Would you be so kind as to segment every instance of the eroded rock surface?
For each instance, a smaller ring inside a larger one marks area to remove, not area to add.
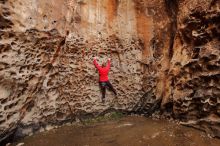
[[[179,118],[184,121],[189,121],[190,124],[199,124],[204,129],[212,135],[220,137],[220,129],[219,125],[220,107],[219,101],[220,101],[220,34],[220,1],[187,1],[179,3],[178,24],[178,30],[175,39],[173,55],[171,62],[170,76],[172,76],[172,90],[171,94],[173,105],[173,111],[177,118]]]
[[[188,124],[194,124],[207,131],[212,132],[213,136],[220,136],[219,118],[220,107],[219,103],[220,97],[220,21],[220,4],[219,0],[118,0],[66,0],[62,1],[50,0],[29,0],[0,0],[0,94],[0,129],[1,141],[16,130],[17,135],[23,136],[48,127],[48,125],[55,125],[67,121],[71,121],[83,116],[93,116],[111,107],[112,108],[148,114],[154,111],[155,107],[161,107],[161,110]],[[92,58],[98,55],[100,64],[110,56],[112,60],[112,67],[110,73],[110,79],[118,94],[118,102],[113,102],[115,97],[107,91],[107,100],[105,104],[100,103],[100,94],[98,84],[98,75],[92,63]]]

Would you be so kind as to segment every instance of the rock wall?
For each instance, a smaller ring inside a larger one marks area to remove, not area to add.
[[[201,1],[184,1],[179,4],[178,23],[178,30],[175,39],[173,55],[171,62],[172,69],[170,70],[170,74],[172,77],[172,83],[173,89],[172,93],[173,107],[173,111],[177,118],[179,118],[188,124],[198,124],[199,127],[195,125],[195,127],[201,128],[210,133],[211,135],[220,137],[220,129],[219,125],[220,119],[220,56],[220,0],[207,1],[203,0]]]
[[[187,0],[181,0],[177,1],[165,1],[165,6],[170,24],[166,27],[168,30],[166,36],[170,39],[164,40],[156,36],[160,43],[155,43],[154,39],[151,40],[154,41],[153,46],[162,45],[163,51],[153,51],[155,54],[152,63],[147,64],[152,71],[153,69],[153,75],[144,75],[144,86],[148,87],[152,87],[152,90],[144,90],[147,91],[137,104],[134,109],[140,113],[142,112],[149,115],[159,104],[162,116],[172,117],[181,121],[182,124],[190,126],[206,131],[211,136],[215,137],[220,137],[220,129],[219,125],[220,121],[220,103],[219,105],[220,97],[220,16],[220,1],[218,0],[203,1]],[[159,60],[157,60],[157,56],[161,56]],[[155,86],[149,86],[149,83]]]
[[[47,129],[55,125],[68,121],[73,121],[80,117],[96,115],[110,108],[147,114],[153,112],[156,107],[160,107],[161,111],[168,113],[184,122],[209,131],[218,136],[220,131],[218,125],[219,120],[220,76],[219,58],[220,54],[219,36],[220,30],[219,21],[220,5],[218,0],[114,0],[66,0],[62,1],[52,0],[29,0],[0,0],[0,101],[0,139],[2,140],[16,131],[17,136],[27,135],[39,130]],[[101,96],[98,85],[98,74],[92,62],[93,56],[98,56],[100,63],[105,61],[108,57],[112,58],[111,70],[109,74],[110,80],[118,92],[117,101],[111,92],[107,92],[107,100],[104,104],[100,102]]]

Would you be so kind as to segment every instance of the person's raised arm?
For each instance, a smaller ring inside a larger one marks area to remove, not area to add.
[[[111,66],[110,60],[112,59],[108,58],[107,68],[110,69],[110,64]]]
[[[97,62],[96,58],[95,56],[93,62],[96,68],[99,69],[100,67],[98,63]]]

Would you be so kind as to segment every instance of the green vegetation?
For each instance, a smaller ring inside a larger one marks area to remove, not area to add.
[[[114,120],[118,120],[122,118],[123,116],[124,115],[120,112],[112,112],[108,113],[102,116],[100,116],[93,118],[86,119],[81,122],[84,122],[82,123],[86,125],[93,124],[94,124],[98,122],[104,122]]]

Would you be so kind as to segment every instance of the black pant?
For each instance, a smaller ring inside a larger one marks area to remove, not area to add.
[[[104,81],[106,82],[99,82],[100,87],[102,94],[102,99],[106,98],[105,97],[106,89],[107,86],[109,89],[109,90],[113,91],[115,95],[117,95],[116,91],[113,87],[111,83],[108,81]]]

